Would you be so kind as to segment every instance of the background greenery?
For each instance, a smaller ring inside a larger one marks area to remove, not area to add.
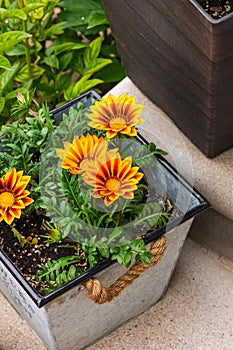
[[[111,31],[103,9],[102,0],[43,0],[39,1],[27,0],[4,1],[0,0],[0,117],[0,126],[11,118],[13,113],[14,118],[23,116],[33,101],[39,104],[43,101],[47,101],[50,109],[76,97],[94,87],[100,94],[108,90],[125,76]],[[14,106],[16,102],[16,92],[20,92],[25,98],[24,108],[16,110]]]

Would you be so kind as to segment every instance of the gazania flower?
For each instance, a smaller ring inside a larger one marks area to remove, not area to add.
[[[88,166],[89,162],[99,158],[100,159],[106,154],[108,146],[108,141],[101,137],[99,138],[95,135],[86,134],[88,135],[86,136],[83,135],[79,138],[75,136],[72,144],[67,142],[64,143],[64,149],[56,149],[57,155],[64,161],[59,163],[60,166],[65,169],[69,169],[71,174],[78,174],[83,173]],[[116,153],[118,149],[114,149],[110,151],[113,158]]]
[[[139,167],[132,167],[132,158],[128,157],[123,160],[119,157],[113,159],[107,159],[105,163],[101,163],[97,164],[93,167],[91,167],[84,173],[83,178],[85,182],[94,188],[91,195],[95,198],[99,198],[103,197],[106,205],[108,206],[115,201],[121,196],[127,199],[134,199],[134,192],[137,188],[137,184],[143,176],[143,173],[139,172],[138,173]]]
[[[31,177],[29,176],[23,176],[23,171],[16,172],[16,168],[12,168],[14,169],[8,171],[0,180],[0,222],[4,220],[9,226],[13,222],[14,218],[20,218],[21,214],[21,210],[33,202],[33,200],[27,196],[31,193],[25,189]]]
[[[90,107],[92,113],[86,116],[91,120],[88,125],[96,129],[105,130],[107,138],[111,138],[115,136],[119,133],[128,135],[129,136],[136,136],[137,132],[134,126],[141,124],[144,120],[138,117],[141,113],[143,108],[143,104],[136,104],[134,97],[126,95],[122,95],[117,98],[110,94],[107,98],[102,98],[102,101],[96,101],[94,105]]]

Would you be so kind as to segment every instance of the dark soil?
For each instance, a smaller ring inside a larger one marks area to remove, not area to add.
[[[46,263],[47,260],[56,260],[65,256],[75,255],[77,253],[76,249],[70,247],[78,244],[67,239],[56,243],[47,243],[45,238],[41,237],[41,235],[45,235],[45,231],[42,227],[45,218],[41,215],[30,215],[30,217],[26,217],[23,219],[15,220],[16,224],[15,227],[25,238],[30,237],[38,239],[38,244],[25,244],[23,248],[16,237],[15,238],[9,226],[3,222],[0,225],[0,248],[8,257],[14,265],[18,268],[25,278],[39,294],[43,295],[43,289],[48,287],[45,283],[39,282],[36,276],[36,271],[41,268],[41,265]],[[76,263],[76,268],[80,268],[84,271],[87,267],[85,256],[85,253],[81,251],[84,260],[77,264]]]
[[[197,1],[205,10],[208,14],[212,16],[212,18],[217,19],[221,18],[227,15],[232,12],[233,12],[233,0],[197,0]]]
[[[20,243],[13,233],[10,226],[1,221],[0,226],[0,249],[4,252],[16,268],[21,272],[24,277],[37,293],[41,295],[47,294],[46,289],[51,288],[51,285],[49,285],[44,281],[39,282],[36,272],[41,269],[41,265],[46,263],[49,260],[56,260],[60,258],[77,254],[77,249],[73,248],[75,246],[79,247],[79,252],[78,256],[82,256],[80,262],[76,263],[75,266],[78,271],[78,274],[80,274],[90,267],[87,261],[86,253],[82,251],[78,243],[68,238],[56,243],[46,243],[47,238],[42,237],[47,233],[42,227],[46,219],[44,216],[34,213],[29,216],[22,217],[14,220],[14,228],[22,235],[26,238],[37,239],[36,244],[30,244],[31,241],[23,246]],[[163,199],[159,198],[158,201],[170,215],[170,220],[180,216],[182,213],[177,207],[173,207],[168,199]],[[145,232],[145,228],[143,226],[141,235],[143,236]],[[148,234],[155,229],[151,229],[146,233]],[[140,230],[137,229],[138,236],[140,236]]]

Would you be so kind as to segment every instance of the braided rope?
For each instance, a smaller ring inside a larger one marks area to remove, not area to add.
[[[163,236],[154,242],[152,244],[150,252],[152,253],[151,264],[146,264],[141,261],[139,262],[135,262],[124,275],[120,277],[109,287],[105,288],[97,278],[92,278],[82,284],[87,290],[90,298],[96,303],[101,304],[109,302],[120,294],[122,290],[128,286],[136,279],[147,269],[157,264],[162,257],[166,249],[166,240],[165,236]]]

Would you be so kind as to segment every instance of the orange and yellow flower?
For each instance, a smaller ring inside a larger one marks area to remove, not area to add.
[[[99,198],[103,197],[105,205],[108,206],[118,199],[120,196],[126,199],[134,199],[134,192],[137,188],[137,184],[143,176],[143,173],[139,172],[138,173],[139,167],[132,167],[132,158],[128,157],[123,160],[119,157],[112,159],[106,158],[106,162],[102,163],[98,162],[95,163],[95,166],[91,167],[83,174],[83,178],[86,183],[93,187],[92,196],[95,198]]]
[[[6,173],[0,180],[0,222],[4,220],[9,226],[13,222],[14,218],[20,218],[21,214],[21,210],[32,203],[34,199],[32,199],[27,196],[31,193],[25,189],[30,180],[31,176],[23,176],[23,171],[18,171],[18,173],[14,167]]]
[[[141,113],[144,106],[141,104],[136,104],[135,98],[130,96],[126,94],[121,95],[117,98],[110,94],[107,98],[102,98],[101,101],[96,101],[94,105],[90,107],[92,113],[86,116],[91,120],[88,125],[96,129],[102,130],[106,131],[106,135],[109,139],[115,136],[119,133],[128,135],[129,136],[136,136],[137,132],[135,126],[141,124],[144,120],[138,117]]]
[[[90,161],[94,161],[99,158],[101,159],[107,151],[108,145],[108,141],[101,137],[99,138],[95,135],[86,134],[88,135],[86,136],[83,135],[79,138],[75,136],[72,143],[64,142],[64,149],[56,149],[57,154],[63,161],[58,164],[65,169],[69,169],[71,174],[79,174],[83,173],[88,166]],[[115,150],[110,151],[113,157],[116,153],[118,149],[113,149]]]

